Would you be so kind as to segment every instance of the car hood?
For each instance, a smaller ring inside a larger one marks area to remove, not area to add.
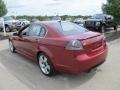
[[[4,22],[14,22],[12,23],[17,22],[18,22],[18,20],[9,20]]]
[[[91,38],[102,35],[102,34],[96,32],[88,31],[89,32],[82,33],[75,35],[65,36],[65,38],[72,39],[83,40]]]

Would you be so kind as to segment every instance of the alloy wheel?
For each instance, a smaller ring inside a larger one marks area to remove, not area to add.
[[[41,55],[39,58],[39,64],[42,72],[46,75],[50,74],[51,70],[51,67],[49,63],[48,64],[48,59],[45,55]]]
[[[10,32],[10,31],[9,27],[7,27],[5,28],[6,32]]]

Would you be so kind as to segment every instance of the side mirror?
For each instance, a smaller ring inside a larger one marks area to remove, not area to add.
[[[18,33],[16,32],[12,34],[14,35],[12,36],[18,36]]]

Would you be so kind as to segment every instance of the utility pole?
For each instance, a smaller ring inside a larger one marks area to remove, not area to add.
[[[3,29],[4,33],[4,36],[6,36],[5,24],[4,19],[5,18],[1,18],[2,22]]]

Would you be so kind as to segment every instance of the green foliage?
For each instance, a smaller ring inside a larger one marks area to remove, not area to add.
[[[42,21],[45,20],[50,20],[48,19],[52,17],[44,16],[30,16],[24,15],[22,16],[17,16],[16,19],[26,19],[31,21],[33,19],[37,19]]]
[[[113,16],[114,16],[114,23],[118,25],[119,23],[120,25],[120,0],[107,0],[107,4],[104,4],[102,7],[104,13],[109,14]]]
[[[38,19],[42,21],[45,20],[50,20],[53,19],[51,18],[55,16],[29,16],[24,15],[22,16],[17,16],[16,19],[28,19],[26,20]],[[60,16],[62,20],[64,20],[68,18],[71,18],[72,22],[75,18],[81,18],[86,19],[92,16],[80,16],[82,15],[74,16],[67,15],[63,15],[61,16]]]
[[[5,4],[3,0],[0,0],[0,17],[4,16],[7,12],[7,9]]]

